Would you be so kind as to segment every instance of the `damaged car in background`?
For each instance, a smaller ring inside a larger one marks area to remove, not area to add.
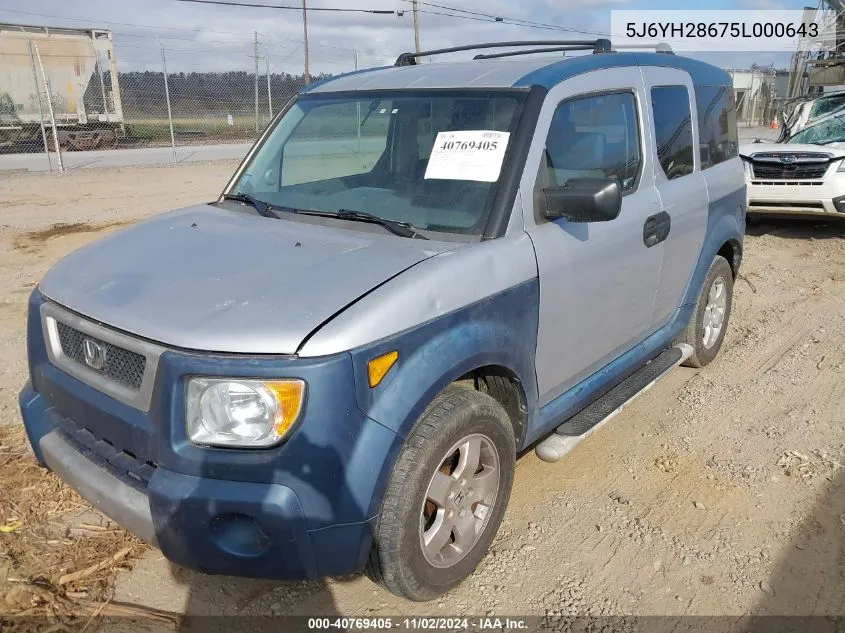
[[[782,143],[803,130],[821,121],[834,114],[845,112],[845,91],[837,91],[821,94],[805,95],[789,101],[793,104],[781,114],[781,122],[780,133],[775,143]],[[756,140],[764,142],[761,138]]]
[[[786,142],[772,143],[752,143],[740,146],[740,155],[743,159],[748,187],[748,213],[755,213],[795,215],[819,215],[831,217],[845,216],[845,113],[835,113],[787,138]]]

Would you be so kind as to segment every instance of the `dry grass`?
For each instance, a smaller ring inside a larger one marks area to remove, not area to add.
[[[51,473],[38,465],[29,448],[23,428],[16,426],[0,426],[0,568],[0,629],[17,631],[44,630],[48,621],[54,630],[93,631],[108,616],[140,618],[174,626],[177,621],[174,615],[111,602],[115,575],[120,568],[127,566],[146,549],[145,545],[116,525],[71,527],[70,519],[90,509],[89,505]]]

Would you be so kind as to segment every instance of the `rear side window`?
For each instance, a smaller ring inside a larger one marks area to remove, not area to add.
[[[702,170],[738,156],[738,143],[736,123],[736,111],[731,86],[695,86],[700,136],[700,153]]]
[[[691,174],[694,170],[693,139],[691,121],[691,112],[688,89],[684,86],[660,86],[652,88],[651,93],[658,157],[660,164],[669,180]]]
[[[559,185],[572,178],[610,178],[618,181],[624,193],[635,190],[641,163],[640,140],[636,100],[631,92],[592,95],[576,98],[561,103],[555,111],[546,143],[545,172],[544,182],[550,185]]]

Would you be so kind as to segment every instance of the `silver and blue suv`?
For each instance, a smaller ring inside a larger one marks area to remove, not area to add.
[[[746,195],[728,74],[704,63],[664,53],[617,53],[603,41],[542,43],[542,50],[594,48],[594,53],[565,59],[527,54],[522,42],[469,47],[509,49],[464,62],[417,64],[418,55],[405,54],[395,66],[339,76],[308,87],[261,136],[218,200],[153,217],[73,253],[50,270],[30,299],[28,327],[29,381],[19,398],[35,456],[103,512],[158,548],[173,562],[207,572],[284,580],[346,574],[363,570],[396,594],[422,601],[447,591],[473,572],[497,533],[510,495],[516,457],[533,446],[544,459],[556,460],[644,388],[680,362],[703,367],[719,352],[728,322],[733,284],[742,256]]]

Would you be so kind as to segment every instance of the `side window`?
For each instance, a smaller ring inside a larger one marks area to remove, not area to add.
[[[730,86],[696,86],[696,97],[700,135],[700,151],[702,170],[738,156],[738,145],[735,104]]]
[[[636,188],[641,163],[640,138],[636,100],[631,92],[587,96],[571,99],[560,104],[554,114],[546,142],[545,163],[543,167],[544,183],[548,185],[559,185],[572,178],[610,178],[618,181],[624,193],[632,191]]]
[[[651,92],[658,158],[665,174],[669,180],[690,174],[694,171],[693,138],[691,120],[691,113],[688,89],[684,86],[662,86],[652,88]]]

